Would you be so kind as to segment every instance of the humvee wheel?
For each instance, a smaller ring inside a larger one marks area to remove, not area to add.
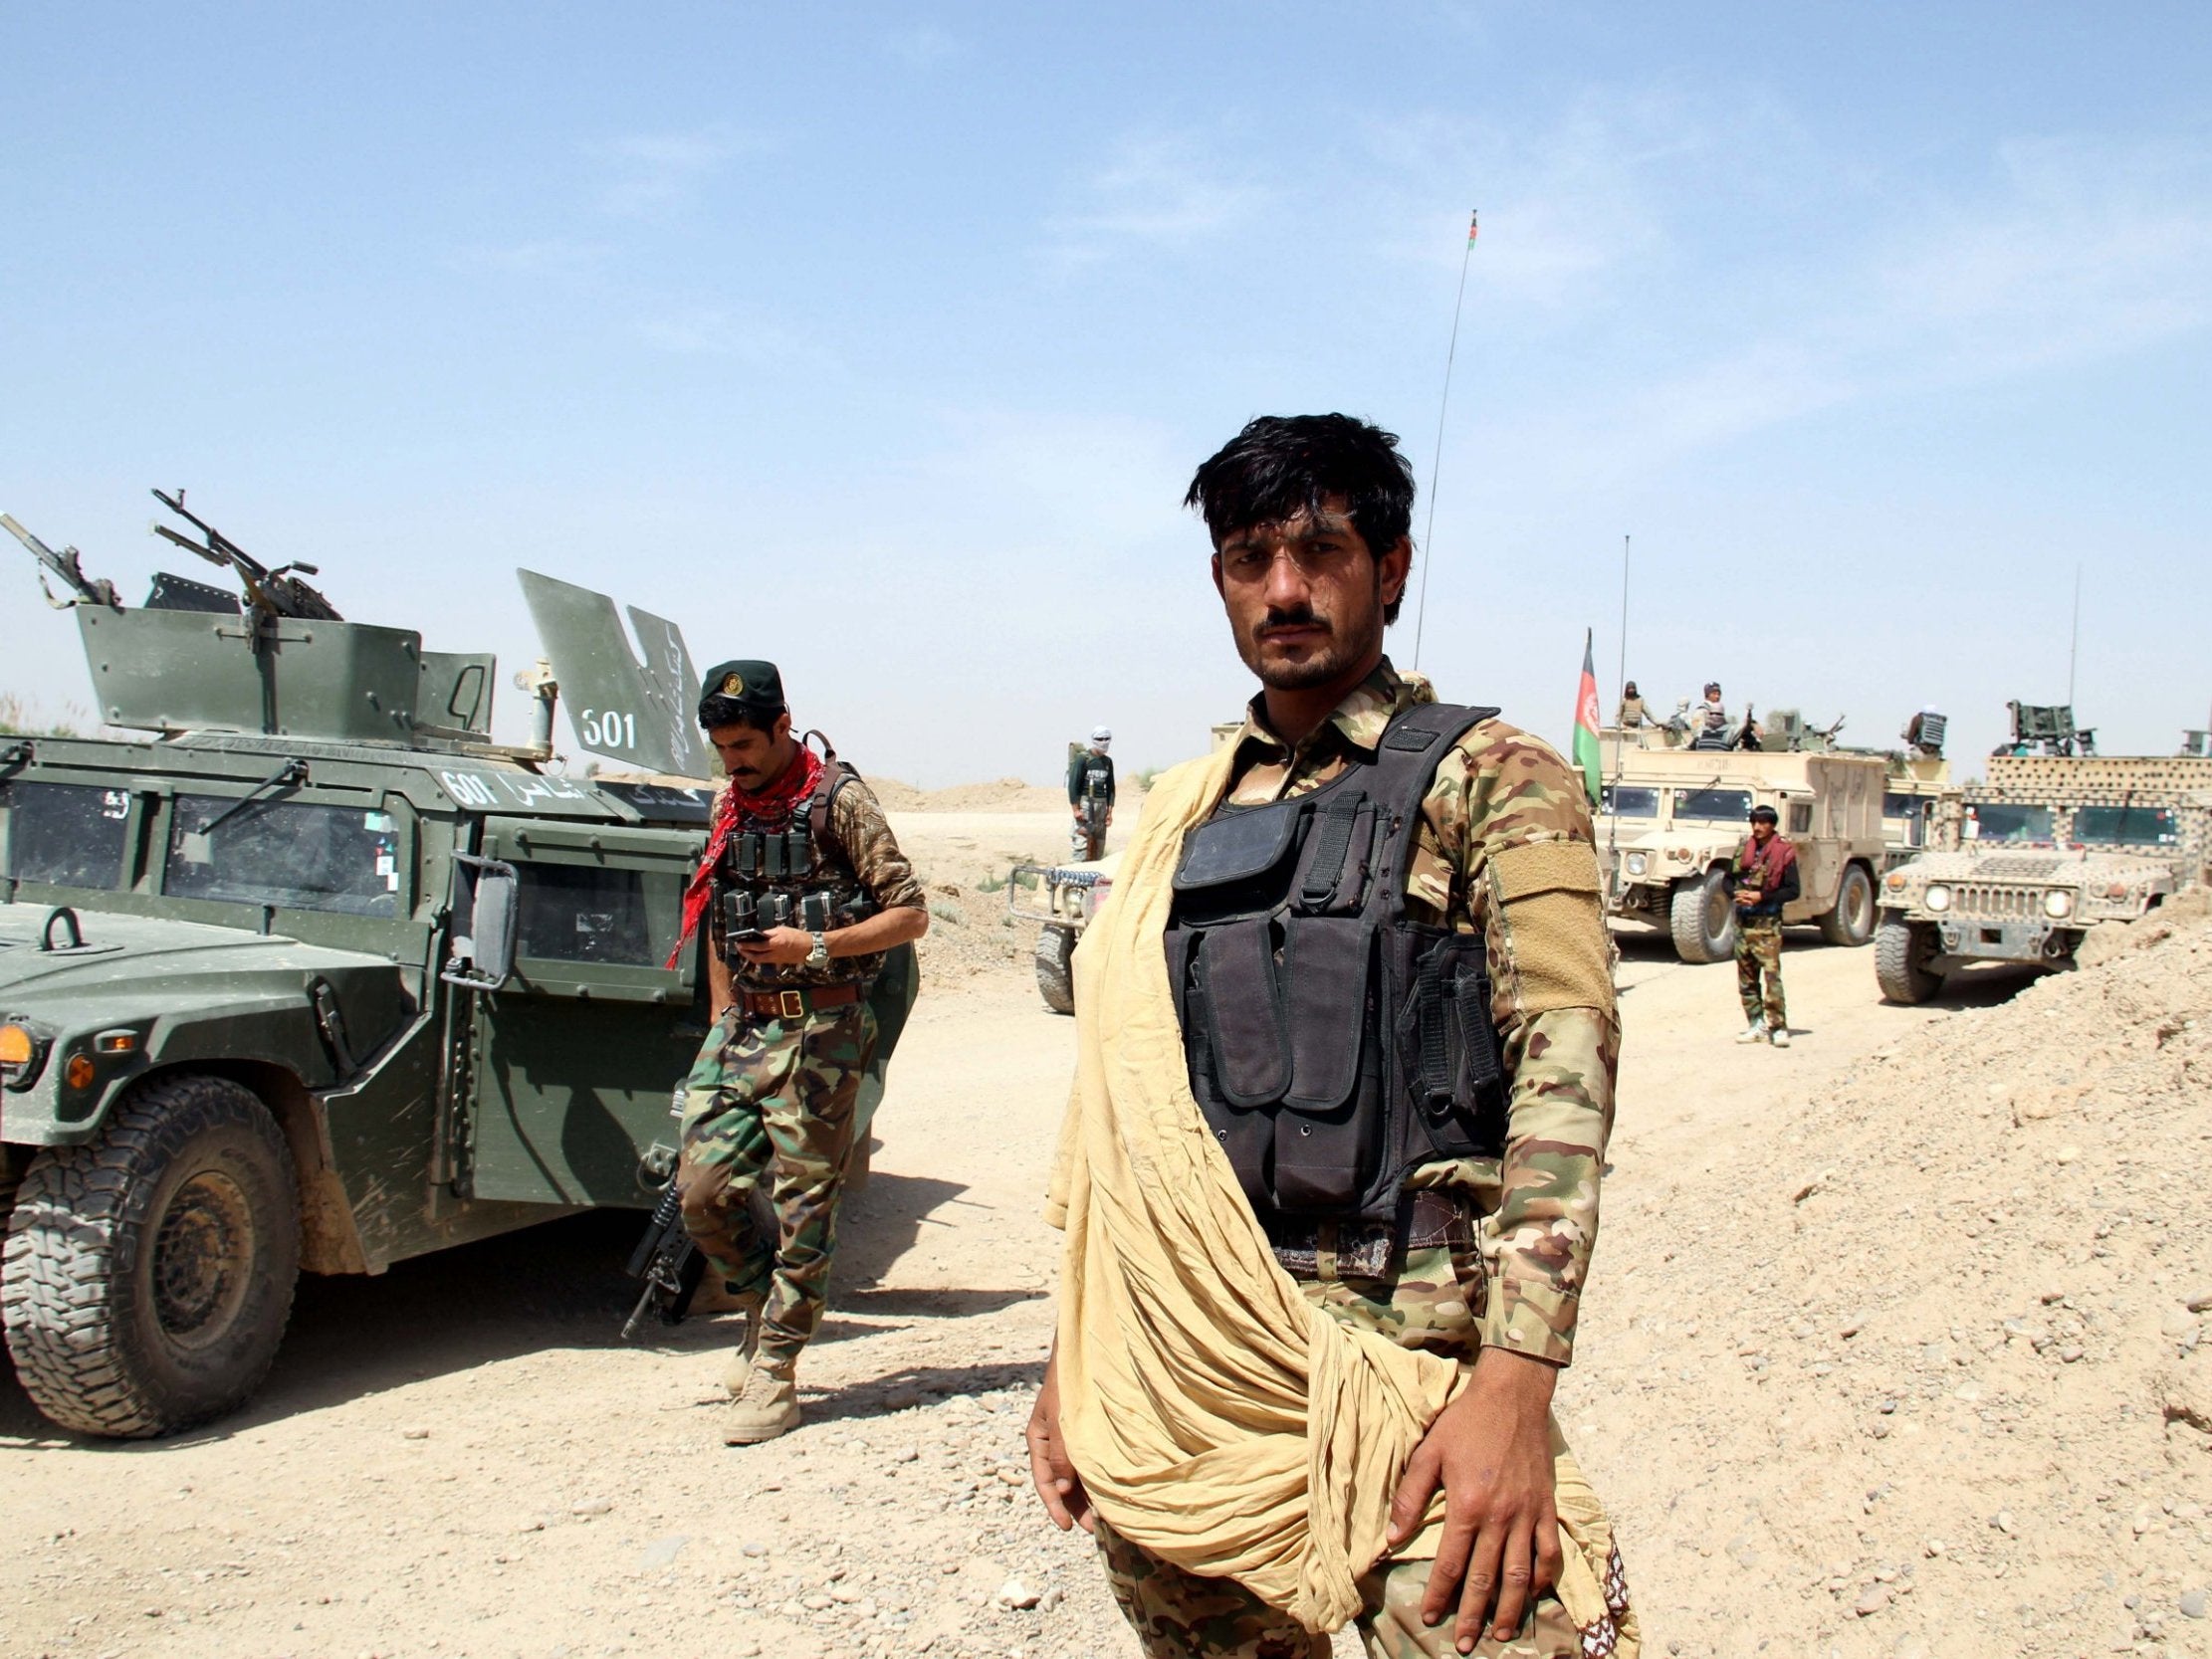
[[[1875,886],[1865,866],[1854,863],[1846,866],[1840,883],[1836,907],[1818,919],[1819,930],[1827,943],[1861,948],[1875,937],[1876,909]]]
[[[1885,918],[1876,932],[1876,975],[1884,1001],[1912,1006],[1931,999],[1941,988],[1942,976],[1925,965],[1938,951],[1939,940],[1933,926]]]
[[[1679,958],[1688,963],[1710,963],[1733,955],[1737,921],[1725,870],[1716,867],[1700,879],[1682,881],[1673,888],[1669,911],[1670,933]]]
[[[241,1404],[266,1376],[290,1314],[300,1256],[294,1160],[274,1120],[249,1090],[219,1078],[178,1075],[144,1086],[120,1103],[90,1145],[41,1150],[25,1172],[8,1229],[0,1292],[7,1346],[24,1389],[41,1412],[65,1429],[107,1437],[151,1437],[221,1414]]]
[[[1035,974],[1039,991],[1048,1009],[1056,1013],[1071,1014],[1074,1010],[1071,960],[1077,936],[1073,929],[1047,924],[1040,928],[1034,951]]]

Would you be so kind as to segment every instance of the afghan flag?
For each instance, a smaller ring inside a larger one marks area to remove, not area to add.
[[[1470,210],[1470,223],[1467,241],[1467,245],[1471,248],[1477,240],[1478,220],[1478,210]]]
[[[1578,695],[1572,749],[1573,760],[1582,772],[1592,806],[1596,807],[1601,802],[1600,710],[1591,645],[1591,632],[1586,630],[1585,656]]]

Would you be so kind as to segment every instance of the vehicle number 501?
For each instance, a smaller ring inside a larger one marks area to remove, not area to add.
[[[580,736],[586,746],[602,750],[634,748],[636,743],[634,715],[612,711],[599,712],[587,709],[581,712],[578,722]]]

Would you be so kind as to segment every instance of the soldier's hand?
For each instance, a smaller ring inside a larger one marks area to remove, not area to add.
[[[1064,1532],[1076,1525],[1095,1534],[1095,1518],[1089,1501],[1062,1441],[1059,1432],[1056,1353],[1049,1363],[1025,1432],[1033,1484],[1053,1524]]]
[[[737,944],[738,951],[749,963],[796,965],[804,961],[812,950],[812,937],[808,932],[788,927],[779,927],[768,931],[764,938],[755,942],[741,942]]]
[[[1438,1416],[1414,1454],[1392,1502],[1390,1544],[1397,1549],[1419,1534],[1433,1494],[1440,1484],[1447,1504],[1444,1530],[1422,1602],[1425,1623],[1440,1624],[1457,1601],[1454,1644],[1469,1653],[1483,1635],[1486,1616],[1494,1639],[1510,1640],[1537,1599],[1556,1583],[1561,1564],[1548,1413],[1557,1370],[1545,1362],[1498,1349],[1484,1349],[1466,1389]]]

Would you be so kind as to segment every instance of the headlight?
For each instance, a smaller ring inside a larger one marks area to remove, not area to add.
[[[1092,885],[1085,893],[1082,900],[1082,911],[1086,923],[1095,918],[1111,891],[1111,882],[1102,880]]]
[[[2042,909],[2049,918],[2062,919],[2072,914],[2075,904],[2075,896],[2071,890],[2057,889],[2046,893]]]
[[[1948,910],[1951,900],[1951,892],[1947,886],[1940,884],[1931,884],[1924,892],[1923,901],[1927,909],[1938,912]]]
[[[1649,865],[1648,855],[1643,852],[1633,852],[1626,855],[1624,863],[1627,874],[1632,877],[1643,877],[1647,872]]]
[[[36,1078],[44,1059],[46,1042],[25,1023],[12,1021],[0,1025],[0,1083],[15,1088],[25,1088]]]

